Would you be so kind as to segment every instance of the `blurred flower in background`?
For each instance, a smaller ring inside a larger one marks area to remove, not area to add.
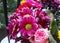
[[[22,4],[27,1],[25,0],[23,0],[19,3]]]
[[[60,41],[60,30],[58,30],[58,38]]]

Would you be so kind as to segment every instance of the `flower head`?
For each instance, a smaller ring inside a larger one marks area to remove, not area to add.
[[[20,13],[20,16],[28,15],[32,15],[33,17],[33,10],[28,8],[23,8]]]
[[[25,2],[18,6],[20,7],[18,7],[21,11],[22,8],[27,7],[31,9],[32,7],[35,8],[40,8],[41,9],[42,8],[42,4],[38,3],[34,1],[29,0]]]
[[[24,7],[24,9],[23,7],[21,11],[19,8],[18,8],[15,13],[15,15],[17,15],[23,17],[25,15],[30,15],[34,16],[33,11],[34,10],[27,8],[29,7]]]
[[[60,30],[58,30],[58,38],[60,41]]]
[[[19,31],[19,22],[21,22],[17,19],[14,19],[10,21],[7,28],[8,28],[9,32],[10,39],[11,38],[16,39],[17,38],[17,34]]]
[[[48,25],[50,24],[48,24],[50,20],[50,16],[44,11],[38,12],[37,10],[37,19],[38,17],[37,22],[39,24],[44,28],[48,28],[49,26]]]
[[[26,1],[30,3],[32,7],[39,8],[41,9],[42,8],[42,4],[37,2],[33,0],[28,0]]]
[[[60,0],[53,0],[58,4],[60,4]]]
[[[46,29],[38,29],[35,33],[35,42],[38,43],[47,43],[48,39],[49,34],[48,36],[48,30]]]
[[[34,17],[29,15],[30,16],[24,16],[21,22],[20,27],[20,31],[23,36],[29,35],[27,36],[29,36],[33,35],[38,28],[38,24],[37,26],[36,21]]]

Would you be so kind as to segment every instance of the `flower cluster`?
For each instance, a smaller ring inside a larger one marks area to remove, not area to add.
[[[8,25],[9,34],[10,38],[16,39],[17,38],[17,34],[20,32],[21,36],[23,36],[24,38],[31,37],[31,36],[38,35],[37,37],[38,37],[38,39],[42,41],[42,40],[47,40],[49,38],[47,37],[48,35],[47,35],[48,33],[46,31],[43,30],[46,29],[48,30],[49,27],[49,22],[50,22],[50,16],[46,13],[47,12],[42,9],[43,6],[42,6],[43,5],[33,0],[26,0],[26,1],[24,1],[23,3],[21,3],[21,5],[19,5],[19,7],[16,9],[16,11],[13,13],[14,14],[9,17],[9,19],[10,20]],[[44,28],[44,29],[41,29],[41,32],[35,32],[39,30],[40,31],[39,29],[41,28]],[[42,39],[39,39],[40,36]],[[36,41],[37,39],[35,40]],[[43,43],[43,42],[40,42]],[[37,34],[37,33],[39,33]],[[39,35],[39,34],[41,34]],[[43,38],[45,38],[43,39]],[[36,37],[35,37],[36,38]]]
[[[60,0],[33,0],[36,1],[39,3],[42,3],[43,7],[46,8],[47,8],[53,12],[53,10],[56,10],[60,8],[59,5],[60,7]]]

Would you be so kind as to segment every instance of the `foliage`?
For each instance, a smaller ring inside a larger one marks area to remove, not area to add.
[[[12,14],[15,10],[17,5],[17,1],[15,0],[9,0],[7,1],[7,5],[8,13],[7,11],[8,15],[8,16]],[[0,0],[0,24],[1,22],[0,26],[1,26],[2,23],[5,28],[5,21],[4,14],[3,9],[4,11],[3,6],[3,2]],[[2,27],[0,27],[0,28],[1,28]]]

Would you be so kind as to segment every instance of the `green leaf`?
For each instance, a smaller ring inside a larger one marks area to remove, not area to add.
[[[55,40],[58,41],[57,36],[58,38],[58,28],[56,20],[53,18],[55,17],[53,17],[50,23],[50,27],[51,33]]]
[[[50,10],[46,10],[47,14],[49,14],[50,16],[51,11]]]

